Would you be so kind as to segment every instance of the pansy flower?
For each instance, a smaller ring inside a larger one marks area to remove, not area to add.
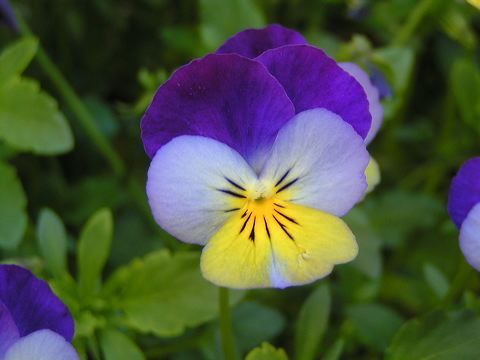
[[[236,53],[251,58],[274,57],[282,52],[281,47],[288,45],[292,45],[307,44],[306,39],[299,33],[276,24],[272,24],[262,29],[247,29],[236,34],[226,41],[217,51],[217,53]],[[381,126],[383,118],[383,108],[380,101],[383,92],[387,92],[388,85],[379,70],[372,72],[373,77],[370,76],[356,64],[349,62],[338,63],[341,68],[346,71],[358,81],[367,95],[371,117],[371,126],[365,139],[367,145],[371,142],[378,132]],[[371,192],[380,181],[380,173],[378,163],[371,157],[366,173],[368,187],[367,192]],[[276,76],[281,76],[280,79],[286,79],[287,75],[280,75],[283,70],[278,67],[273,68],[276,64],[267,64],[270,71]],[[291,59],[291,64],[284,64],[286,65],[301,66],[301,62]],[[289,95],[296,97],[296,93],[289,92],[288,85],[286,89]],[[322,67],[320,65],[310,70],[321,71]],[[286,52],[295,52],[290,49]]]
[[[147,181],[147,194],[154,218],[161,227],[183,242],[204,245],[201,260],[201,269],[204,276],[217,285],[235,288],[284,287],[308,283],[328,275],[336,264],[348,262],[356,256],[358,250],[354,235],[341,219],[363,196],[366,189],[365,170],[370,158],[365,144],[371,125],[371,117],[366,93],[359,82],[319,49],[311,47],[298,33],[273,25],[274,32],[259,32],[254,46],[247,45],[249,31],[238,34],[215,54],[210,54],[178,69],[157,91],[142,120],[142,137],[147,154],[152,158]]]
[[[53,293],[45,282],[36,278],[31,272],[15,265],[0,265],[0,360],[75,360],[79,359],[70,342],[73,336],[74,328],[73,320],[67,308]]]
[[[449,195],[448,206],[448,211],[454,223],[460,231],[459,242],[461,250],[469,264],[480,272],[480,156],[469,160],[464,163],[452,181]]]
[[[13,11],[8,1],[9,0],[0,0],[0,23],[4,23],[7,26],[14,31],[18,31],[18,24]]]

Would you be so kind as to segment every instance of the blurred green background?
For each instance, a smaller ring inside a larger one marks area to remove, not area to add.
[[[384,73],[393,94],[384,99],[385,115],[383,127],[368,149],[381,165],[382,183],[345,218],[357,236],[361,253],[353,263],[337,267],[331,276],[312,285],[291,289],[236,292],[232,295],[234,330],[238,355],[250,359],[285,359],[287,355],[268,346],[250,352],[264,341],[284,350],[290,359],[480,359],[480,277],[465,264],[458,247],[457,231],[445,212],[449,182],[464,159],[480,155],[480,10],[463,0],[322,1],[310,0],[101,0],[11,0],[21,18],[22,36],[0,27],[0,131],[0,260],[25,265],[47,280],[72,311],[76,321],[75,345],[83,358],[112,360],[161,359],[221,359],[217,318],[217,290],[201,278],[198,267],[199,248],[181,244],[158,228],[152,220],[143,189],[149,162],[140,140],[139,121],[156,88],[178,67],[215,49],[237,30],[277,23],[297,30],[338,61],[354,61],[369,71],[374,66]]]

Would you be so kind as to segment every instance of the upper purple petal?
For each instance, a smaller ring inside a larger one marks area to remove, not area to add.
[[[451,185],[448,202],[448,211],[453,221],[459,229],[472,208],[478,203],[480,203],[480,156],[466,161],[461,167],[457,174],[453,179]]]
[[[300,33],[277,24],[271,24],[264,28],[260,29],[248,29],[240,32],[234,35],[225,42],[216,52],[219,53],[236,53],[251,58],[255,58],[267,50],[286,45],[303,44],[307,44],[306,40]]]
[[[365,92],[359,83],[321,50],[307,45],[289,45],[266,51],[256,59],[264,64],[270,72],[282,84],[293,103],[297,113],[314,108],[323,107],[341,116],[343,120],[350,124],[364,140],[369,131],[371,124],[371,116],[369,110],[369,104]]]
[[[213,54],[192,62],[178,69],[157,91],[152,102],[143,117],[141,125],[143,142],[148,156],[153,157],[158,149],[175,137],[182,135],[198,135],[212,138],[224,143],[236,150],[249,161],[272,144],[278,131],[295,113],[293,105],[282,86],[259,62],[234,54],[215,55]]]
[[[15,265],[0,265],[0,301],[3,302],[9,311],[19,331],[21,337],[25,336],[35,331],[43,329],[49,329],[63,336],[67,341],[71,341],[74,331],[74,323],[69,311],[66,307],[54,294],[49,287],[47,283],[35,277],[30,271]]]
[[[18,24],[13,11],[8,1],[9,0],[0,0],[0,22],[3,22],[14,31],[18,31]]]
[[[3,357],[8,348],[19,338],[19,334],[18,329],[7,307],[0,300],[0,359],[3,359]]]

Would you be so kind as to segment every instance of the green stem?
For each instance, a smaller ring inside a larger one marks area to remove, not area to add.
[[[471,276],[474,272],[471,266],[462,258],[460,261],[459,267],[451,285],[448,292],[444,298],[442,302],[442,307],[447,307],[453,303],[459,295],[460,296],[463,292],[463,291],[468,284]]]
[[[416,6],[411,13],[408,18],[406,22],[397,33],[392,42],[392,45],[397,46],[401,46],[407,43],[408,41],[418,29],[419,25],[423,22],[424,18],[435,4],[438,0],[423,0],[418,2]]]
[[[98,129],[93,118],[83,103],[65,78],[40,45],[36,55],[36,59],[43,70],[53,84],[84,130],[103,156],[108,162],[114,171],[116,175],[121,176],[125,173],[125,165],[123,161],[110,144],[104,135]],[[19,22],[21,35],[32,35],[32,32],[26,23],[20,16],[17,16]]]
[[[220,323],[221,341],[222,351],[224,356],[224,360],[236,360],[237,356],[236,355],[234,344],[232,327],[230,310],[229,299],[229,289],[221,287],[219,289],[219,317]]]

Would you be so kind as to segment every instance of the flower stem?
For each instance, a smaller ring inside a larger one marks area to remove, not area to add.
[[[229,300],[229,289],[221,287],[219,289],[219,317],[220,323],[221,343],[224,360],[236,360],[237,358],[234,345],[232,326],[231,319]]]
[[[447,307],[454,303],[457,298],[462,294],[465,288],[468,284],[471,276],[474,272],[471,266],[463,259],[461,259],[457,272],[449,289],[447,293],[442,302],[443,307]]]
[[[119,177],[123,176],[125,172],[125,165],[123,161],[110,144],[104,135],[99,130],[93,118],[86,107],[65,78],[40,45],[36,55],[36,60],[55,87],[82,127],[90,139],[95,144],[99,151]],[[20,16],[17,16],[21,34],[31,36],[32,32],[26,23]]]

